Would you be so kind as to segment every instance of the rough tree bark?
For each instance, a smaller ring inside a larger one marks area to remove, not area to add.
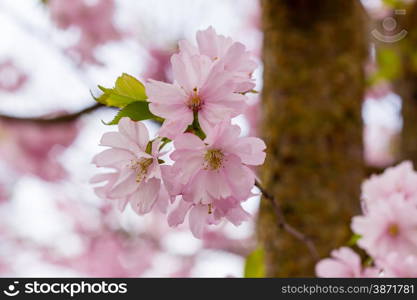
[[[262,185],[279,200],[289,223],[313,238],[321,256],[328,255],[330,250],[346,243],[351,235],[349,228],[351,217],[359,212],[359,191],[363,174],[361,106],[365,85],[363,68],[367,55],[366,22],[365,13],[359,1],[333,0],[263,0],[262,13],[264,36],[263,58],[264,66],[263,106],[264,116],[262,130],[267,146],[267,159],[261,172]],[[263,199],[258,224],[258,235],[266,253],[266,268],[268,277],[303,276],[314,276],[314,260],[303,243],[277,227],[276,217],[267,200]]]
[[[403,99],[402,113],[403,117],[403,127],[401,139],[401,158],[404,160],[411,160],[417,168],[417,59],[417,3],[414,3],[411,7],[406,10],[406,17],[403,26],[408,32],[407,36],[399,43],[400,49],[402,56],[403,75],[399,81],[395,85],[397,91]]]

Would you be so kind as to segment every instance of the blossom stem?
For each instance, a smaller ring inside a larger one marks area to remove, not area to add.
[[[255,184],[262,194],[264,198],[268,199],[272,205],[274,209],[275,213],[277,217],[278,227],[282,229],[300,241],[305,243],[311,254],[314,259],[318,260],[320,257],[316,247],[312,239],[289,224],[287,222],[285,216],[283,212],[280,204],[273,195],[269,193],[266,189],[265,190],[259,182],[260,181],[256,181]]]

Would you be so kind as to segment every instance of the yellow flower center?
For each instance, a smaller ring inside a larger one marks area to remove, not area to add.
[[[202,101],[198,94],[198,90],[199,89],[195,88],[193,90],[193,95],[191,95],[188,101],[187,105],[193,112],[197,112],[201,109],[202,103]]]
[[[148,172],[149,167],[153,162],[153,158],[140,158],[139,160],[135,161],[132,162],[131,167],[132,169],[136,171],[136,182],[140,183],[146,176]]]
[[[204,158],[207,164],[206,168],[211,170],[215,170],[219,169],[222,165],[224,159],[224,155],[221,150],[217,149],[211,149],[207,150],[204,156]]]
[[[393,237],[394,237],[398,236],[400,231],[398,225],[396,224],[391,224],[388,228],[388,233]]]

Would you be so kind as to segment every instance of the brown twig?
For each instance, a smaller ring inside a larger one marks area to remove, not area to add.
[[[86,114],[90,113],[100,108],[105,107],[99,103],[95,103],[95,104],[85,108],[77,112],[69,114],[63,114],[58,116],[50,117],[31,117],[27,118],[23,117],[17,117],[5,115],[0,115],[0,119],[2,120],[19,122],[26,123],[47,124],[58,123],[62,123],[71,122]]]
[[[282,229],[302,242],[305,243],[311,254],[314,259],[318,260],[320,257],[316,248],[311,238],[298,230],[286,222],[285,216],[279,203],[274,196],[264,189],[260,183],[256,180],[255,184],[261,192],[264,197],[270,201],[274,208],[276,216],[277,216],[278,226]]]

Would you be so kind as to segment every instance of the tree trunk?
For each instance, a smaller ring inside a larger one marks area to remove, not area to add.
[[[331,249],[344,245],[350,238],[350,218],[359,212],[359,192],[364,170],[362,152],[362,130],[361,107],[365,85],[363,66],[367,57],[367,42],[365,28],[365,13],[359,1],[333,0],[265,0],[261,2],[264,34],[263,60],[264,66],[263,108],[264,116],[262,127],[263,136],[267,144],[267,159],[261,172],[262,185],[279,200],[289,223],[312,238],[321,256],[327,256]],[[313,276],[315,261],[304,244],[277,227],[277,219],[269,202],[263,198],[258,223],[258,236],[265,250],[267,277]]]
[[[403,28],[407,30],[409,34],[400,42],[400,49],[402,56],[403,76],[396,85],[396,90],[402,98],[403,102],[402,112],[403,118],[403,128],[401,140],[401,158],[404,160],[411,160],[417,168],[417,63],[416,59],[417,49],[417,2],[413,6],[406,10],[407,13]]]

